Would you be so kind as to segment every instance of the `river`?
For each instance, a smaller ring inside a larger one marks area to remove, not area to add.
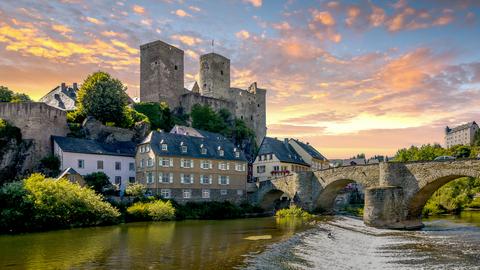
[[[480,212],[467,211],[456,217],[450,216],[432,218],[425,220],[426,227],[420,231],[395,231],[374,229],[364,226],[361,220],[341,216],[330,218],[322,218],[315,222],[302,223],[298,221],[262,218],[214,221],[190,221],[135,223],[114,226],[86,228],[16,235],[0,235],[0,269],[480,269]]]

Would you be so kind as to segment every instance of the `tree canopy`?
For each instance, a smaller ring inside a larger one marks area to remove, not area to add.
[[[7,87],[3,86],[0,86],[0,102],[10,102],[14,103],[21,102],[27,102],[32,101],[28,95],[21,93],[16,93],[11,90]]]
[[[155,102],[142,102],[134,105],[134,109],[138,112],[144,115],[149,119],[151,126],[152,130],[162,129],[160,130],[170,131],[174,125],[174,120],[171,112],[169,108],[167,103],[163,102],[159,103]]]
[[[78,103],[80,112],[86,115],[95,117],[98,120],[104,122],[102,123],[112,122],[121,127],[123,121],[125,120],[125,107],[127,104],[127,100],[126,87],[124,87],[120,80],[112,77],[107,72],[98,71],[88,76],[86,80],[83,83],[78,93]]]

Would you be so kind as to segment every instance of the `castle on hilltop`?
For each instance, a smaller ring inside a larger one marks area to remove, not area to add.
[[[200,63],[199,82],[194,82],[187,85],[184,84],[184,51],[162,41],[158,40],[140,46],[141,53],[140,74],[140,102],[153,102],[166,101],[172,110],[189,113],[193,105],[198,104],[207,105],[217,111],[223,108],[228,110],[236,117],[245,121],[246,125],[255,132],[257,145],[260,145],[266,134],[266,90],[257,87],[256,82],[251,84],[247,89],[232,88],[230,84],[230,60],[224,56],[214,53],[205,54],[200,57]]]

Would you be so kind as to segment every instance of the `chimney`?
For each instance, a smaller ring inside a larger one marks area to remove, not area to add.
[[[61,84],[61,90],[64,91],[66,90],[66,84],[67,83],[63,82]]]
[[[284,138],[284,143],[287,144],[288,144],[289,140],[288,138]]]
[[[73,89],[74,91],[78,90],[78,86],[76,82],[74,82],[73,85]]]

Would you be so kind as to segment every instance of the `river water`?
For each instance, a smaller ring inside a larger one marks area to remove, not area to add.
[[[361,220],[348,217],[323,218],[315,222],[303,223],[297,220],[277,220],[273,218],[262,218],[216,221],[192,221],[133,223],[115,226],[77,229],[17,235],[0,235],[0,269],[480,269],[480,212],[463,212],[461,216],[456,217],[448,216],[425,220],[426,228],[421,231],[395,231],[374,229],[364,226]]]

